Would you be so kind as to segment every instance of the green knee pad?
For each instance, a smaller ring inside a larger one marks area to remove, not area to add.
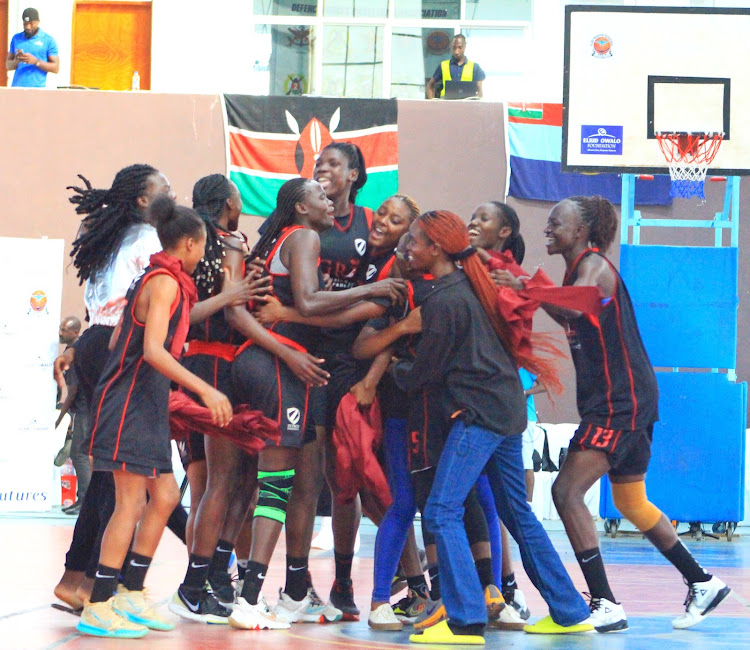
[[[266,472],[258,472],[259,494],[258,503],[254,512],[254,517],[265,517],[284,524],[286,519],[286,512],[289,499],[291,495],[295,471],[289,470]]]

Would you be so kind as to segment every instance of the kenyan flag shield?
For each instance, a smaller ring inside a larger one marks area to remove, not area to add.
[[[357,195],[357,203],[376,210],[385,198],[398,191],[397,100],[333,98],[224,95],[228,125],[227,130],[230,177],[240,189],[244,205],[243,213],[267,216],[274,210],[278,190],[285,181],[299,176],[312,178],[315,162],[322,149],[333,141],[347,141],[358,145],[363,153],[367,168],[367,182]]]

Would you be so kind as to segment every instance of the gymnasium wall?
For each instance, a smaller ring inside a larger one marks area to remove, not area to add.
[[[76,174],[83,173],[95,187],[109,187],[116,171],[133,162],[148,162],[167,174],[180,202],[189,205],[193,182],[205,174],[225,171],[225,149],[221,104],[217,95],[201,95],[18,89],[0,89],[0,121],[4,126],[4,155],[0,161],[0,236],[63,238],[68,252],[80,221],[69,201],[66,186],[79,183]],[[451,210],[468,220],[473,208],[484,201],[503,198],[505,183],[503,104],[486,102],[435,102],[403,100],[399,102],[400,191],[413,196],[423,210],[442,208]],[[562,260],[545,255],[543,231],[551,204],[508,199],[519,213],[528,250],[524,266],[532,272],[540,263],[552,278],[559,281],[563,274]],[[545,398],[537,399],[542,421],[576,422],[573,367],[568,360],[564,365],[565,395],[555,398],[554,406]],[[750,332],[747,293],[750,282],[750,269],[740,264],[739,364],[738,375],[741,381],[750,377],[750,354],[746,351]],[[683,231],[672,234],[643,232],[642,242],[705,245],[711,244],[711,231]],[[66,258],[63,292],[63,314],[83,316],[82,291]],[[681,201],[678,207],[650,208],[649,216],[708,218],[696,201]],[[721,186],[709,184],[707,205],[711,215],[721,207]],[[241,227],[253,240],[261,219],[243,215]],[[536,329],[560,333],[559,328],[543,313],[535,320]],[[746,186],[740,213],[748,213],[750,188]],[[741,247],[749,246],[747,228],[740,227]],[[560,346],[565,349],[565,340],[559,335]]]

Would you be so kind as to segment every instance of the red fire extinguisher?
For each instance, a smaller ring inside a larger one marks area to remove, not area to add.
[[[77,477],[70,457],[65,463],[61,469],[61,486],[62,506],[65,507],[72,505],[76,501],[77,485]]]

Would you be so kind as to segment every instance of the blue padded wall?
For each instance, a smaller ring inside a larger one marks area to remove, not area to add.
[[[621,245],[620,271],[633,301],[641,334],[652,364],[659,367],[704,368],[736,368],[737,313],[738,307],[738,249],[733,248]]]
[[[659,372],[657,376],[660,391],[659,408],[661,420],[654,427],[652,455],[646,482],[648,498],[672,520],[709,522],[726,521],[741,521],[744,513],[745,433],[747,421],[747,383],[731,383],[723,373],[681,373]],[[622,518],[613,505],[608,479],[604,476],[601,483],[600,516],[609,519]]]

